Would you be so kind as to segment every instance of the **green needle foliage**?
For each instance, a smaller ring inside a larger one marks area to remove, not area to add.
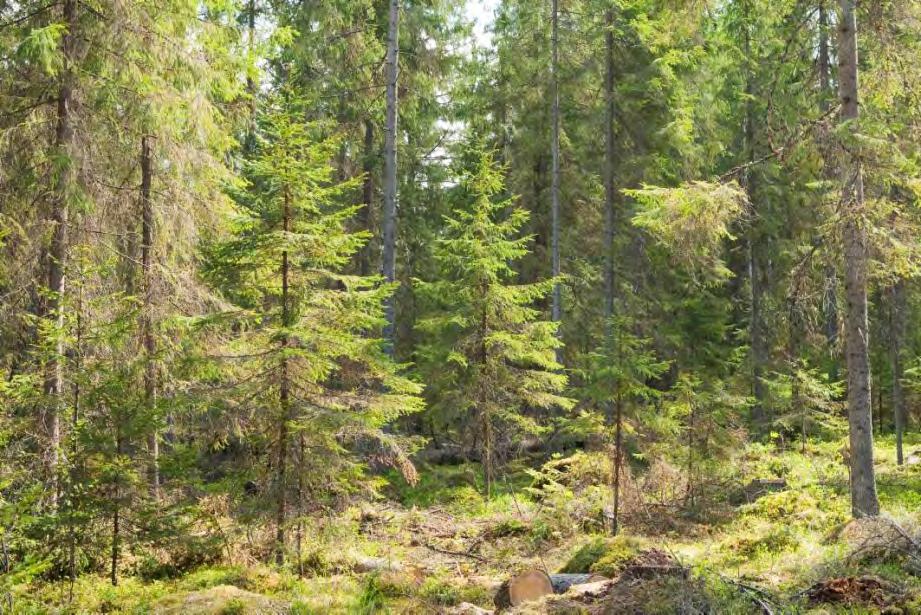
[[[410,481],[415,475],[398,438],[381,430],[400,416],[421,410],[420,386],[400,374],[400,367],[387,358],[378,335],[383,319],[382,303],[394,290],[374,276],[362,277],[341,272],[366,240],[366,233],[346,231],[346,225],[359,208],[340,203],[353,184],[335,181],[331,161],[337,142],[318,138],[319,127],[303,123],[303,103],[286,96],[271,101],[260,117],[258,143],[252,158],[243,162],[244,185],[231,191],[238,208],[230,238],[208,246],[205,276],[233,306],[207,323],[228,326],[217,359],[224,365],[218,383],[235,391],[225,410],[248,427],[249,436],[258,440],[255,449],[268,451],[259,461],[271,480],[279,533],[284,531],[291,502],[300,510],[356,490],[362,471],[351,452],[371,446],[376,457],[401,468]]]
[[[561,344],[557,336],[558,324],[542,319],[538,305],[554,287],[552,278],[529,284],[516,284],[513,264],[527,255],[532,238],[520,234],[530,215],[514,205],[514,199],[495,199],[503,190],[502,173],[489,153],[474,150],[469,156],[473,161],[457,191],[458,203],[452,215],[446,218],[444,235],[434,249],[440,278],[420,283],[419,290],[429,307],[417,325],[425,340],[418,352],[419,371],[427,389],[431,411],[442,425],[465,429],[468,444],[473,442],[484,464],[486,491],[490,495],[501,457],[524,438],[540,433],[539,411],[570,408],[574,402],[561,395],[567,381],[555,356]]]

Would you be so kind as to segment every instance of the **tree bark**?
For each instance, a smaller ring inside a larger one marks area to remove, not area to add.
[[[879,515],[879,510],[873,461],[873,439],[871,381],[867,300],[868,247],[866,230],[863,225],[865,203],[861,165],[858,158],[847,156],[843,158],[842,179],[842,218],[844,222],[842,233],[844,254],[846,310],[845,331],[848,378],[848,409],[850,440],[851,493],[852,514],[856,518]],[[855,6],[855,0],[840,0],[839,33],[839,95],[841,106],[841,121],[847,124],[850,132],[855,132],[859,116],[858,55]]]
[[[55,348],[46,365],[44,389],[48,399],[48,406],[44,418],[49,434],[47,455],[51,485],[51,506],[56,509],[60,493],[59,467],[61,438],[60,417],[63,407],[64,361],[65,345],[63,332],[64,324],[65,273],[68,254],[69,195],[74,178],[74,136],[72,109],[76,84],[75,68],[78,35],[78,0],[63,0],[63,18],[67,28],[61,40],[61,51],[64,61],[59,85],[56,116],[55,149],[63,164],[53,184],[51,220],[52,236],[47,256],[48,268],[48,296],[43,316],[51,322],[55,337]]]
[[[255,150],[256,142],[256,109],[257,87],[251,71],[255,71],[256,59],[255,37],[256,5],[256,0],[249,0],[247,8],[247,51],[249,56],[248,60],[246,84],[246,91],[249,98],[249,114],[247,130],[244,143],[244,150],[250,154]]]
[[[622,438],[623,416],[623,406],[621,398],[619,394],[616,403],[615,430],[614,465],[613,488],[612,527],[612,535],[616,536],[619,532],[620,483],[621,468],[622,460]]]
[[[398,197],[397,180],[397,141],[398,119],[399,34],[400,0],[390,0],[389,9],[389,23],[386,58],[386,106],[384,168],[384,192],[382,230],[382,274],[386,282],[393,283],[396,278],[396,237]],[[394,350],[395,336],[395,310],[394,295],[387,298],[385,306],[386,326],[384,332],[388,350],[392,354]]]
[[[898,465],[903,465],[903,436],[905,424],[905,416],[904,397],[902,387],[903,370],[902,359],[902,347],[905,331],[904,315],[905,311],[905,280],[899,280],[890,290],[890,319],[889,348],[892,376],[892,403],[896,440],[896,456]]]
[[[151,137],[144,135],[141,144],[141,186],[140,191],[141,203],[142,233],[141,258],[143,285],[143,302],[141,314],[141,332],[145,354],[144,385],[144,405],[148,418],[152,417],[156,411],[157,397],[157,386],[156,359],[157,347],[153,319],[153,267],[154,218],[151,194],[152,174]],[[150,492],[153,499],[159,499],[160,491],[159,450],[159,436],[157,428],[153,427],[148,435],[148,452],[150,456],[148,474]]]
[[[605,42],[605,154],[604,177],[605,199],[604,224],[604,243],[605,257],[604,280],[604,305],[605,331],[609,336],[614,306],[615,287],[614,272],[614,258],[615,214],[614,207],[616,195],[614,182],[615,164],[614,129],[614,32],[614,9],[608,9],[605,16],[606,25]]]
[[[752,206],[752,219],[748,234],[748,268],[751,297],[751,305],[749,329],[751,352],[752,392],[754,399],[752,417],[757,426],[762,427],[766,417],[764,404],[766,395],[763,379],[769,352],[766,339],[763,314],[764,283],[762,261],[762,249],[763,239],[759,233],[759,216],[755,183],[751,167],[744,172],[743,183]],[[744,137],[747,160],[751,164],[756,158],[754,93],[754,78],[750,64],[746,67]],[[743,0],[745,22],[743,40],[746,61],[752,62],[751,33],[748,22],[751,18],[751,5],[749,0]]]
[[[121,536],[121,473],[117,472],[114,478],[113,498],[112,531],[110,561],[110,581],[113,586],[118,586],[118,568],[120,552]],[[120,414],[116,413],[115,443],[116,463],[121,463],[120,458],[123,452],[123,440],[121,428],[121,422],[122,418]]]
[[[77,508],[76,492],[77,476],[77,459],[79,442],[78,433],[78,427],[81,409],[81,388],[79,380],[74,380],[73,385],[73,404],[71,416],[70,435],[71,442],[69,466],[69,486],[70,492],[67,504],[71,513],[69,521],[68,570],[69,581],[68,598],[72,602],[76,576],[76,558],[77,546],[76,525],[74,515]],[[81,281],[76,307],[75,322],[75,336],[73,352],[73,367],[76,373],[81,373],[83,366],[83,314],[84,310],[83,291],[83,285]]]
[[[552,277],[558,278],[561,272],[560,253],[560,114],[559,87],[559,0],[552,0],[551,67],[551,152],[552,160],[551,183],[551,259]],[[561,293],[561,286],[556,278],[552,291],[551,318],[552,322],[560,322],[562,314]]]
[[[363,230],[370,230],[372,218],[372,211],[374,195],[374,122],[370,119],[365,119],[364,124],[363,182],[362,191],[362,198],[363,206],[360,216],[360,222]],[[371,255],[369,246],[365,245],[359,253],[359,275],[368,276],[371,272]]]
[[[288,450],[288,423],[290,419],[290,384],[287,357],[283,354],[281,360],[279,374],[279,391],[280,413],[277,438],[276,495],[277,499],[276,518],[275,561],[279,565],[283,565],[285,560],[285,531],[287,504],[287,490],[286,477]],[[282,252],[281,274],[282,290],[282,327],[286,330],[290,326],[289,283],[290,268],[288,252],[285,248]],[[291,219],[290,196],[286,188],[284,195],[283,228],[285,233],[289,233]],[[280,338],[281,352],[285,353],[288,346],[288,337],[286,333]]]
[[[838,326],[837,283],[837,273],[834,264],[830,258],[825,268],[825,293],[823,301],[824,330],[830,363],[829,376],[830,380],[835,381],[838,377],[837,361],[834,357],[839,335]],[[829,103],[834,94],[831,85],[831,70],[828,14],[825,0],[821,0],[819,7],[819,57],[820,97],[819,102],[820,110],[823,116],[829,111]],[[823,175],[829,180],[831,176],[830,165],[826,163]],[[829,157],[828,153],[827,134],[823,138],[827,141],[822,144],[822,149],[826,150],[825,155],[826,161]]]

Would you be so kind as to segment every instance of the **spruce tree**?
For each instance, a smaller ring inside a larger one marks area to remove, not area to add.
[[[608,519],[610,532],[615,535],[619,532],[620,493],[624,447],[623,438],[625,429],[635,431],[636,424],[644,422],[643,410],[647,407],[647,401],[658,397],[659,391],[650,386],[650,382],[661,376],[668,367],[668,363],[657,360],[650,340],[642,338],[633,333],[637,325],[628,318],[612,318],[608,327],[610,334],[606,336],[602,345],[588,357],[588,367],[583,375],[585,382],[584,392],[595,405],[606,409],[605,417],[613,444],[611,448],[612,472],[612,501]]]
[[[498,200],[494,197],[503,191],[502,170],[495,165],[491,154],[473,151],[471,169],[466,172],[458,189],[460,201],[453,214],[445,219],[445,235],[436,243],[435,256],[439,269],[439,278],[421,283],[420,290],[430,309],[417,325],[425,340],[418,352],[418,362],[432,411],[461,429],[476,446],[483,465],[486,494],[491,496],[503,448],[541,431],[534,410],[571,407],[572,401],[561,395],[567,381],[555,356],[561,343],[555,335],[559,324],[541,319],[537,303],[547,297],[556,282],[555,278],[528,284],[515,284],[514,263],[528,254],[532,237],[520,234],[530,215],[513,204],[514,199]]]
[[[286,532],[292,507],[302,516],[308,495],[348,491],[360,472],[348,452],[350,444],[375,440],[381,457],[400,467],[410,479],[414,470],[395,437],[380,430],[386,423],[421,408],[420,387],[399,374],[398,366],[387,357],[381,339],[375,335],[383,324],[383,304],[394,288],[374,278],[340,273],[366,241],[365,233],[348,233],[345,226],[359,208],[340,204],[340,197],[354,186],[333,180],[334,140],[317,140],[318,127],[303,123],[306,105],[287,94],[265,102],[254,157],[244,162],[245,186],[232,191],[239,210],[229,239],[215,243],[208,251],[207,276],[234,308],[221,316],[234,322],[220,358],[236,366],[229,374],[237,408],[254,416],[255,436],[272,452],[262,461],[269,472],[274,511],[276,563],[285,561]]]

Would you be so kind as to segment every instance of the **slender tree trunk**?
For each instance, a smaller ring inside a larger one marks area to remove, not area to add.
[[[154,219],[151,195],[152,171],[151,146],[151,137],[143,136],[141,144],[141,201],[142,235],[141,258],[144,297],[141,314],[141,328],[145,357],[144,386],[144,405],[148,418],[153,417],[156,411],[157,399],[157,373],[156,358],[157,348],[153,318],[153,269]],[[154,426],[148,436],[148,452],[150,456],[148,474],[150,492],[153,499],[159,499],[160,491],[159,450],[159,433]]]
[[[249,0],[247,8],[247,51],[249,56],[248,60],[246,84],[246,91],[249,97],[249,120],[243,148],[251,153],[255,150],[256,140],[256,108],[257,88],[253,73],[256,68],[256,48],[255,40],[256,0]]]
[[[620,484],[622,460],[622,442],[623,410],[622,397],[618,395],[615,406],[616,411],[615,420],[615,436],[614,459],[612,522],[612,534],[616,536],[619,531]]]
[[[696,485],[695,468],[694,433],[696,426],[696,404],[691,399],[690,410],[688,421],[687,449],[688,450],[687,469],[688,481],[686,497],[691,507],[695,506],[696,495],[695,490]]]
[[[61,41],[61,51],[64,63],[59,84],[56,119],[55,149],[63,164],[56,177],[53,188],[51,220],[52,235],[47,257],[48,265],[48,286],[49,294],[43,316],[51,321],[55,337],[55,349],[46,366],[44,390],[49,400],[45,420],[49,434],[48,464],[51,483],[51,506],[56,509],[60,493],[59,467],[61,438],[60,419],[63,403],[65,342],[63,332],[64,322],[65,274],[68,255],[69,195],[75,174],[73,160],[75,140],[72,117],[75,83],[74,65],[76,58],[78,35],[78,0],[63,0],[63,19],[67,27]]]
[[[281,413],[278,426],[278,450],[276,472],[276,483],[277,495],[275,560],[278,565],[283,565],[285,558],[285,532],[287,501],[287,492],[286,477],[288,450],[288,423],[290,419],[290,383],[287,357],[282,355],[279,378],[279,397]],[[283,249],[281,266],[282,296],[282,325],[285,329],[290,326],[289,282],[290,268],[288,251]],[[290,231],[291,212],[290,205],[290,196],[286,188],[284,195],[283,229],[286,233]],[[281,340],[282,353],[286,352],[288,345],[288,338],[285,334]]]
[[[905,413],[904,398],[902,388],[903,368],[901,356],[905,330],[905,281],[900,279],[891,289],[890,320],[890,356],[892,376],[892,403],[896,440],[896,450],[897,464],[902,465],[904,461],[903,456],[903,438],[905,423]]]
[[[615,283],[614,275],[615,197],[614,174],[615,169],[614,124],[614,9],[607,9],[605,16],[605,76],[604,80],[605,98],[605,153],[604,176],[605,201],[604,220],[604,251],[605,255],[604,274],[604,302],[603,309],[605,338],[609,341],[614,333],[612,319],[614,311]],[[614,471],[612,490],[612,512],[611,529],[612,535],[617,535],[619,528],[619,502],[622,407],[619,396],[614,408],[611,407],[611,401],[607,402],[607,419],[609,426],[613,419],[615,424]]]
[[[482,411],[483,429],[483,459],[485,484],[487,500],[491,500],[495,478],[495,451],[494,432],[491,413],[485,409]]]
[[[487,499],[491,499],[495,474],[495,450],[493,419],[488,403],[481,391],[478,407],[482,422],[482,461],[484,468],[484,475]],[[487,365],[488,357],[488,348],[487,341],[489,334],[489,323],[487,307],[484,302],[480,316],[480,328],[478,358],[478,364],[481,369]],[[489,288],[484,284],[480,289],[480,296],[485,298]]]
[[[611,319],[614,309],[615,286],[614,273],[615,200],[616,196],[614,181],[615,166],[614,123],[614,18],[614,9],[608,9],[605,16],[607,30],[605,34],[605,131],[605,157],[604,180],[605,195],[604,234],[605,265],[604,272],[604,305],[605,331],[610,335]]]
[[[75,380],[73,384],[73,404],[71,418],[71,431],[70,435],[71,443],[69,465],[70,469],[69,482],[70,496],[67,503],[71,516],[69,520],[68,571],[69,578],[68,601],[72,603],[76,574],[76,557],[77,547],[76,524],[74,516],[77,508],[76,489],[78,466],[78,425],[81,407],[81,388],[79,380]],[[74,371],[79,374],[82,370],[83,354],[83,286],[81,282],[77,301],[75,321],[75,334],[73,355],[74,359]]]
[[[852,514],[856,517],[875,516],[879,514],[873,458],[873,437],[867,296],[868,247],[866,231],[862,223],[865,207],[861,164],[857,158],[845,156],[842,171],[842,204],[845,292],[847,307],[845,325],[848,384],[848,412],[849,416]],[[856,26],[855,0],[840,0],[839,33],[839,92],[841,107],[841,121],[849,123],[852,133],[859,117],[858,54]]]
[[[807,450],[807,430],[808,412],[806,406],[801,398],[799,368],[799,356],[800,348],[799,343],[802,330],[798,301],[799,288],[794,288],[789,299],[788,319],[790,328],[787,349],[787,359],[790,373],[791,385],[790,412],[794,417],[798,413],[801,418],[801,453],[805,454]]]
[[[118,586],[118,567],[120,551],[121,535],[121,529],[120,525],[121,521],[121,476],[120,471],[115,474],[113,505],[112,528],[110,571],[110,581],[113,586]],[[116,463],[121,463],[121,456],[123,452],[123,439],[121,429],[121,422],[122,418],[120,414],[116,412],[116,418],[117,424],[116,428],[115,441]]]
[[[387,282],[394,282],[396,278],[396,249],[398,194],[397,185],[398,78],[399,74],[399,30],[400,0],[390,0],[389,9],[389,23],[386,58],[386,108],[383,187],[384,191],[382,230],[382,275]],[[389,352],[393,354],[395,341],[395,310],[394,295],[387,298],[385,306],[386,323],[385,334]]]
[[[362,197],[363,206],[360,216],[360,222],[362,230],[370,230],[371,226],[373,201],[374,197],[374,161],[375,157],[374,148],[374,122],[370,119],[365,119],[364,124],[363,180]],[[371,255],[369,246],[365,245],[359,253],[359,274],[367,277],[371,272]]]
[[[768,350],[763,319],[764,273],[762,265],[762,249],[763,239],[760,235],[757,189],[751,167],[747,168],[742,179],[752,205],[752,220],[750,224],[748,236],[748,268],[751,297],[751,305],[749,329],[751,348],[752,392],[754,399],[752,418],[759,427],[763,427],[766,418],[764,405],[766,396],[763,379],[765,366],[768,360]],[[744,137],[747,162],[756,160],[754,92],[754,77],[750,63],[746,67]],[[750,0],[743,0],[745,20],[743,39],[745,58],[747,62],[752,62],[750,21],[752,13]]]
[[[835,381],[838,377],[837,361],[834,357],[839,334],[838,328],[837,281],[837,274],[833,260],[829,258],[825,268],[825,294],[823,302],[824,320],[824,330],[830,363],[829,376],[830,380]],[[831,70],[828,14],[825,0],[821,0],[819,7],[819,46],[820,106],[820,110],[824,116],[829,110],[829,104],[834,95],[831,84]],[[823,175],[830,180],[832,175],[832,170],[830,165],[826,163]],[[829,135],[825,134],[823,138],[827,141],[822,144],[822,149],[826,151],[825,159],[829,157],[827,153]]]
[[[303,431],[298,431],[298,463],[297,486],[297,508],[298,518],[296,528],[296,550],[298,562],[298,573],[300,577],[304,577],[304,562],[302,549],[303,543],[304,490],[304,474],[306,445],[305,438]]]
[[[877,397],[877,410],[876,414],[877,418],[877,425],[878,431],[881,435],[883,432],[883,394],[882,387],[879,387]]]
[[[551,69],[551,152],[552,160],[551,183],[551,255],[552,275],[556,278],[561,274],[560,251],[560,112],[559,87],[559,0],[552,0]],[[558,280],[554,283],[552,294],[551,317],[552,322],[560,322],[562,315],[562,307],[561,286]]]

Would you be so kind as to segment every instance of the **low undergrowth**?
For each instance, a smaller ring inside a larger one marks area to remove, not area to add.
[[[114,588],[103,575],[83,575],[74,582],[33,580],[13,586],[10,595],[16,613],[170,613],[181,607],[189,615],[199,603],[204,612],[243,613],[275,608],[288,613],[444,613],[465,602],[489,608],[497,585],[518,570],[537,566],[553,572],[588,572],[616,578],[640,552],[663,552],[690,570],[687,580],[664,579],[619,589],[606,598],[614,612],[632,602],[646,605],[647,612],[763,612],[759,600],[777,612],[921,613],[921,514],[921,464],[896,467],[892,439],[883,436],[878,443],[878,478],[885,515],[880,521],[850,521],[846,470],[837,457],[838,442],[811,442],[806,453],[760,445],[749,446],[733,460],[737,487],[755,479],[785,480],[785,488],[733,506],[729,490],[709,501],[697,501],[692,512],[681,499],[684,486],[663,484],[668,468],[657,469],[657,493],[672,493],[675,499],[643,498],[651,470],[634,465],[622,495],[622,534],[616,537],[604,535],[602,511],[608,500],[604,454],[583,452],[557,457],[535,470],[520,465],[509,468],[499,493],[489,500],[482,495],[478,467],[472,464],[422,467],[421,482],[411,487],[392,479],[382,498],[307,521],[300,559],[283,568],[257,563],[239,537],[227,564],[203,566],[160,579],[125,573]],[[871,605],[847,588],[864,588],[875,580],[894,589]],[[555,613],[578,607],[560,600],[532,607]],[[910,452],[921,447],[919,439],[910,437],[905,446]],[[368,569],[369,562],[396,562],[378,570]],[[657,514],[675,517],[669,525],[659,522]],[[821,602],[841,597],[841,604]]]

